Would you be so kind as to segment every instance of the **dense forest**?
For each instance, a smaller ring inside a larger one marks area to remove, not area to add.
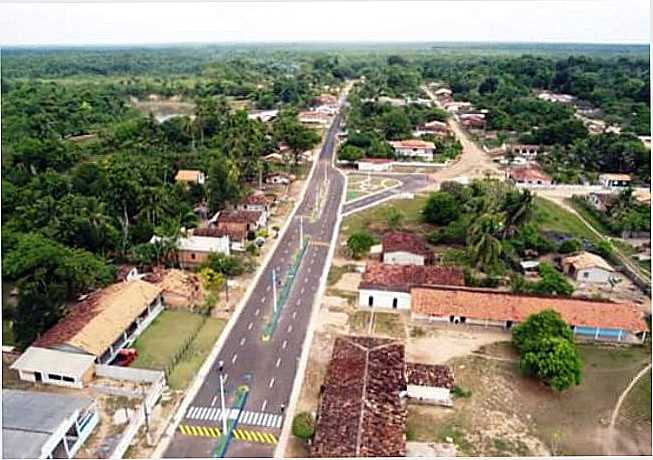
[[[60,318],[66,305],[84,293],[111,282],[116,266],[126,262],[144,266],[159,259],[161,249],[147,243],[154,233],[170,237],[197,224],[196,205],[206,203],[212,212],[236,202],[271,165],[261,159],[283,142],[297,155],[320,141],[316,133],[297,122],[296,113],[327,88],[339,87],[345,79],[365,77],[366,84],[357,89],[349,106],[352,127],[361,132],[348,136],[349,155],[389,155],[386,141],[409,135],[415,124],[446,117],[442,112],[413,105],[401,109],[364,101],[378,96],[420,98],[422,84],[440,79],[454,90],[454,98],[471,100],[477,107],[489,109],[491,129],[517,132],[524,140],[551,145],[550,168],[565,172],[571,181],[578,170],[635,172],[643,181],[650,177],[649,153],[634,136],[649,133],[649,67],[647,47],[540,47],[427,44],[375,46],[323,45],[317,46],[182,46],[162,48],[101,48],[5,49],[2,55],[2,222],[3,280],[17,286],[18,297],[15,311],[4,310],[12,318],[17,343],[24,346]],[[570,93],[598,107],[610,120],[623,126],[624,134],[590,136],[566,107],[538,100],[533,93],[540,88]],[[193,106],[192,113],[161,121],[139,109],[133,102],[151,97],[176,98]],[[174,183],[175,172],[182,168],[204,170],[209,178],[204,186],[186,188]],[[248,118],[246,110],[280,108],[280,116],[270,125]],[[438,146],[455,154],[455,144]]]

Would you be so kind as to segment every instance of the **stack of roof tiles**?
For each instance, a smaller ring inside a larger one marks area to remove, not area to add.
[[[443,365],[432,365],[417,363],[407,363],[406,368],[406,375],[408,384],[423,386],[452,389],[454,385],[454,375],[452,370],[450,367]]]
[[[405,455],[405,435],[406,411],[400,400],[400,392],[405,390],[405,357],[403,344],[391,340],[366,337],[338,337],[335,342],[331,360],[328,367],[320,403],[315,436],[311,448],[311,455],[315,457],[396,457]]]
[[[419,285],[439,285],[464,286],[464,273],[460,268],[438,266],[400,265],[376,263],[369,263],[366,267],[359,288],[409,292],[411,287]]]

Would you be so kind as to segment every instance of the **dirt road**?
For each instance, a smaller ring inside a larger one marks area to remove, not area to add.
[[[470,139],[468,135],[457,120],[450,118],[448,122],[450,128],[463,147],[463,152],[455,163],[450,164],[445,168],[430,175],[430,177],[435,183],[435,187],[439,187],[439,183],[443,181],[457,179],[465,179],[469,180],[483,177],[487,175],[503,178],[503,174],[495,163],[493,163],[487,153],[480,148],[477,144]],[[437,104],[437,100],[429,88],[425,86],[423,89],[433,101]]]

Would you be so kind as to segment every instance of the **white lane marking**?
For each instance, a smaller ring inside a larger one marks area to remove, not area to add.
[[[278,358],[276,362],[275,367],[279,368],[277,367],[279,367],[281,362],[281,358]]]
[[[267,400],[265,400],[262,405],[261,410],[261,411],[265,411],[265,410],[267,406]]]
[[[211,403],[211,406],[214,406],[217,400],[217,396],[214,396]]]
[[[278,415],[276,421],[274,425],[276,428],[280,428],[282,423],[282,416]]]
[[[212,420],[214,420],[214,421],[219,419],[222,411],[221,407],[220,409],[219,407],[214,415],[213,414]]]
[[[269,384],[269,388],[272,388],[275,382],[275,378],[274,377],[270,380]]]
[[[308,269],[308,273],[312,272],[311,271],[311,267],[309,265]]]
[[[232,364],[234,364],[237,358],[237,354],[234,354],[232,358]]]
[[[294,319],[295,319],[297,315],[297,311],[294,311],[292,317]]]
[[[265,297],[264,295],[261,299],[261,303],[264,303],[265,301]]]
[[[246,341],[246,337],[243,337],[240,342],[240,346],[243,346],[244,345]]]
[[[289,325],[287,331],[289,334],[292,330],[292,325]]]
[[[212,408],[209,413],[208,419],[211,420],[213,420],[213,418],[216,412],[217,412],[217,408]]]
[[[306,284],[308,282],[308,278],[306,277],[304,281]]]
[[[193,406],[191,406],[187,412],[186,417],[187,418],[191,419],[194,418],[194,414],[197,410],[197,407]]]
[[[257,309],[255,312],[255,316],[258,316],[260,312],[260,309]]]
[[[198,418],[201,420],[203,420],[208,413],[209,408],[205,407],[203,407],[200,413]]]
[[[268,419],[270,416],[270,414],[264,414],[262,419],[261,420],[261,425],[267,426]]]
[[[248,330],[251,330],[253,326],[253,322],[250,322],[248,326]]]
[[[282,349],[285,349],[287,345],[287,340],[284,340],[283,344],[282,342]]]
[[[252,421],[252,425],[257,425],[260,417],[261,415],[260,413],[256,413]]]
[[[301,294],[304,294],[305,290],[305,288],[302,288],[301,290]]]
[[[270,291],[271,287],[269,284],[266,289],[266,291]]]
[[[229,375],[225,374],[224,381],[225,385],[228,379]]]
[[[298,299],[296,303],[296,304],[298,307],[301,303],[301,299]]]

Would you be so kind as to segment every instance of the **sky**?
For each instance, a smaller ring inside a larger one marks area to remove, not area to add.
[[[649,0],[642,0],[468,1],[375,1],[207,2],[203,3],[175,2],[162,3],[148,2],[102,3],[98,2],[74,3],[0,3],[0,46],[45,44],[50,45],[112,44],[207,43],[238,42],[385,41],[559,42],[564,43],[650,43]]]

